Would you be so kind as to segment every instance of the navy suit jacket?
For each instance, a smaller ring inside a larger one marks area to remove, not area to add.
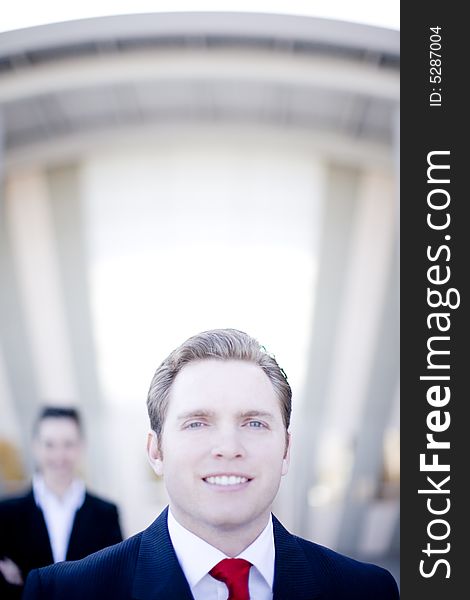
[[[179,564],[170,539],[167,526],[167,508],[146,530],[121,543],[96,553],[80,561],[59,563],[30,573],[27,580],[23,600],[101,600],[106,597],[115,600],[194,600],[189,587]],[[273,593],[275,600],[397,600],[399,596],[395,581],[389,572],[377,566],[359,562],[291,534],[273,517],[275,549],[275,571]]]
[[[31,489],[25,496],[10,498],[0,502],[0,557],[8,557],[20,567],[24,580],[30,570],[54,563],[46,525],[42,511],[36,504]],[[108,546],[118,543],[123,540],[116,506],[87,492],[83,504],[76,513],[67,551],[67,560],[77,560]],[[7,585],[0,573],[0,598],[18,598],[22,592],[19,586]]]

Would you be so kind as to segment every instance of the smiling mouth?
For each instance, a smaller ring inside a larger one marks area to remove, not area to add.
[[[246,483],[251,480],[246,477],[242,476],[228,475],[221,475],[219,476],[211,476],[204,478],[204,481],[212,485],[223,486],[233,486],[242,484]]]

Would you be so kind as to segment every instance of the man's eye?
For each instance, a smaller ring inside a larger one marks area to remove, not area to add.
[[[186,428],[193,429],[195,429],[200,428],[204,426],[204,423],[202,422],[191,422],[186,425]]]
[[[248,424],[250,428],[263,428],[265,427],[264,423],[261,422],[256,420],[251,420],[253,421],[249,421]]]

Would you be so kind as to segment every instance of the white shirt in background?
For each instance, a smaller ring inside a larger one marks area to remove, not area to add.
[[[228,600],[228,588],[224,583],[212,577],[209,572],[218,562],[229,557],[180,525],[169,509],[168,514],[168,530],[177,557],[195,600]],[[272,590],[274,578],[274,567],[275,551],[272,518],[271,515],[267,526],[253,543],[236,557],[244,559],[252,563],[249,576],[249,589],[250,597],[254,600],[272,600],[273,596]]]
[[[85,499],[85,486],[82,480],[76,479],[74,480],[62,498],[55,495],[46,485],[43,478],[39,475],[35,475],[32,482],[33,492],[36,504],[42,510],[44,517],[49,537],[54,562],[64,561],[66,558],[67,550],[75,516],[76,511],[81,507]]]

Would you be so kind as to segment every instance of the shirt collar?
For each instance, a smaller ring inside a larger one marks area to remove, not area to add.
[[[47,486],[41,474],[34,474],[32,481],[33,493],[36,504],[43,509],[46,505],[50,506],[53,503],[59,503],[64,506],[67,506],[76,510],[81,507],[84,502],[86,491],[84,483],[81,479],[74,479],[62,498],[60,498],[53,493]]]
[[[175,518],[170,509],[168,513],[168,530],[176,554],[190,587],[194,588],[205,575],[219,562],[228,557],[222,552],[194,534],[181,525]],[[256,540],[235,558],[242,558],[249,561],[260,573],[272,590],[274,575],[274,563],[275,553],[272,518],[271,514],[268,523]]]

